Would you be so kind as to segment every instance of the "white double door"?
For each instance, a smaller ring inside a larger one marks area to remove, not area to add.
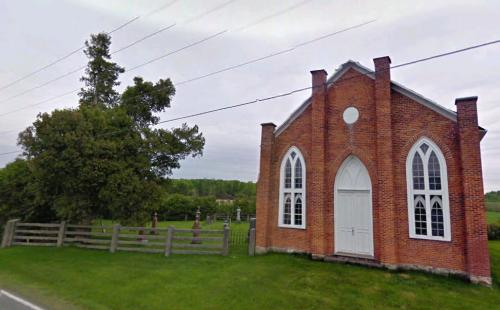
[[[335,242],[335,253],[340,255],[345,254],[373,257],[373,227],[372,206],[371,183],[367,169],[357,157],[351,156],[344,161],[338,173],[335,182],[334,216]]]

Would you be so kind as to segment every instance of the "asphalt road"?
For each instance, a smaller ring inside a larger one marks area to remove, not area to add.
[[[35,305],[11,293],[7,292],[3,290],[0,290],[0,309],[3,310],[42,310],[42,308],[38,307]]]

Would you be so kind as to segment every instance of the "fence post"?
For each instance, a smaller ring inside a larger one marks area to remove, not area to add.
[[[224,226],[223,246],[223,250],[222,254],[223,256],[227,256],[229,253],[229,236],[230,230],[228,226],[227,227],[227,224],[225,225]]]
[[[250,256],[254,256],[255,254],[255,245],[256,233],[255,228],[251,228],[250,230],[248,248],[248,255]]]
[[[61,247],[63,245],[66,228],[66,222],[64,221],[63,220],[60,224],[58,235],[57,243],[57,247]]]
[[[110,252],[113,253],[115,252],[117,247],[119,235],[120,229],[120,224],[115,224],[113,227],[112,240],[111,238],[110,248]]]
[[[7,243],[7,247],[9,247],[11,246],[14,239],[16,227],[17,222],[19,222],[19,219],[15,219],[8,222],[12,223],[11,224],[8,235]]]
[[[9,240],[11,225],[12,227],[11,221],[7,221],[6,225],[5,223],[4,231],[2,239],[1,248],[6,248],[8,245],[8,240]]]
[[[164,255],[168,257],[171,253],[172,244],[172,240],[174,231],[174,227],[170,226],[169,225],[167,232],[167,236],[165,246],[165,250]]]

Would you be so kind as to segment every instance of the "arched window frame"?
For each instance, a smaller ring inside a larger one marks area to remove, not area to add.
[[[442,152],[438,146],[433,141],[425,137],[418,140],[413,146],[408,154],[406,165],[407,188],[409,233],[410,238],[445,241],[451,241],[451,229],[449,199],[447,168],[446,161]],[[432,224],[431,213],[432,207],[431,200],[434,201],[433,196],[441,196],[444,226],[444,236],[432,236]],[[421,195],[425,197],[425,203],[427,226],[427,235],[416,235],[415,224],[415,195]],[[433,151],[436,155],[440,166],[441,190],[431,190],[429,184],[429,158]],[[420,190],[414,189],[413,182],[413,174],[412,165],[414,157],[418,153],[422,160],[424,168],[424,189]],[[421,150],[420,146],[425,143],[429,146],[425,153]]]
[[[306,229],[306,211],[307,207],[306,198],[306,163],[302,154],[297,147],[293,146],[287,152],[281,160],[280,171],[279,209],[278,227],[289,228]],[[291,216],[291,224],[284,224],[284,206],[285,200],[284,198],[288,194],[292,196]],[[300,195],[302,206],[302,222],[299,226],[295,224],[295,204],[297,200],[297,195]],[[295,166],[297,160],[301,160],[302,188],[295,188],[295,173],[296,175]],[[285,166],[288,159],[291,163],[292,168],[291,183],[291,188],[285,188]],[[296,155],[293,159],[291,155],[294,151]]]

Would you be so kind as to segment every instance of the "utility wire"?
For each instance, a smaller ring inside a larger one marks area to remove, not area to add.
[[[225,110],[232,109],[257,103],[273,100],[275,99],[289,96],[293,94],[308,90],[311,90],[315,88],[324,87],[334,83],[343,82],[364,76],[368,76],[374,73],[372,72],[368,73],[360,73],[356,75],[336,81],[323,84],[323,85],[304,87],[283,93],[267,97],[257,99],[233,105],[229,105],[214,109],[195,113],[182,116],[161,121],[154,125],[155,126],[161,124],[168,123],[176,121],[209,114]],[[457,50],[422,58],[392,66],[386,69],[380,70],[377,72],[382,72],[397,68],[403,67],[451,55],[483,47],[494,44],[500,43],[500,40],[493,41],[471,46]],[[126,129],[102,134],[103,136],[112,135],[116,133],[122,132]],[[11,151],[13,152],[0,153],[0,156],[9,154],[20,153],[17,151]]]
[[[374,19],[366,22],[342,29],[305,42],[300,43],[291,48],[290,48],[273,53],[241,63],[220,69],[203,75],[179,82],[173,85],[177,86],[185,84],[208,77],[245,66],[251,64],[280,55],[291,52],[297,48],[331,37],[338,34],[364,26],[375,21]],[[189,48],[200,44],[225,33],[228,30],[224,30],[194,42],[175,50],[159,56],[126,70],[125,72],[129,72],[145,66]],[[7,115],[29,108],[36,106],[60,97],[66,96],[68,92],[58,96],[47,99],[42,101],[0,114],[0,117]],[[42,87],[54,81],[62,78],[84,68],[85,66],[54,79],[36,87],[38,88]],[[68,93],[80,91],[79,88]],[[160,91],[163,89],[159,89],[155,91]]]
[[[34,75],[54,65],[70,57],[78,52],[83,50],[86,46],[82,46],[77,49],[57,59],[50,63],[15,80],[14,81],[2,86],[0,86],[0,90],[6,89],[13,85]],[[152,10],[144,15],[145,18],[167,8],[179,1],[180,0],[173,0],[157,8]],[[116,32],[120,30],[141,18],[140,15],[131,19],[106,33],[109,35]]]
[[[0,101],[0,104],[14,99],[55,82],[80,71],[86,68],[86,65],[84,65],[41,84],[26,90]],[[180,49],[158,57],[147,62],[147,63],[138,65],[125,71],[128,72],[136,69],[171,55],[199,44],[227,32],[227,29],[221,32],[202,40],[193,43],[181,48]],[[110,53],[112,55],[127,49],[160,33],[165,31],[175,26],[177,24],[175,23],[162,28],[137,40]],[[185,24],[198,20],[218,10],[223,8],[232,3],[240,0],[231,0],[224,3],[189,19],[183,22]],[[166,8],[172,5],[180,0],[175,0],[145,15],[150,15]],[[125,24],[107,34],[122,28],[127,24]],[[84,49],[85,45],[79,49],[74,51],[74,53]],[[135,18],[137,19],[141,16]]]
[[[209,114],[225,110],[232,109],[257,103],[273,100],[279,98],[285,97],[308,90],[325,87],[334,83],[343,82],[365,76],[369,76],[373,74],[391,70],[392,69],[403,67],[430,60],[447,56],[490,45],[497,43],[500,43],[500,40],[496,40],[481,44],[476,45],[461,49],[448,52],[403,63],[384,69],[375,72],[361,73],[350,77],[316,86],[310,86],[301,88],[271,96],[257,99],[233,105],[229,105],[210,110],[195,113],[182,116],[161,121],[154,125],[155,126],[161,124],[168,123],[176,121]],[[112,134],[121,132],[124,130],[119,130],[117,131],[105,134]]]
[[[144,63],[135,66],[125,71],[125,72],[129,72],[169,56],[180,52],[191,47],[198,45],[206,41],[221,35],[227,31],[225,29],[224,31],[218,32],[214,34],[191,43],[168,53],[152,59]],[[37,103],[25,106],[0,114],[0,117],[7,115],[29,108],[40,105],[47,102],[63,97],[70,94],[78,92],[81,88],[77,88],[61,94],[38,102]],[[64,75],[58,77],[54,79],[36,87],[39,88],[44,86],[54,81],[61,79],[66,76],[77,72],[86,67],[84,66],[79,68]]]
[[[172,24],[167,26],[160,29],[141,38],[133,42],[114,51],[109,54],[112,55],[113,55],[129,48],[135,45],[152,37],[173,27],[177,24],[175,23]]]
[[[8,152],[0,153],[0,156],[12,154],[16,154],[17,153],[21,154],[21,151],[17,150],[19,151],[12,151]]]
[[[471,50],[483,47],[500,43],[500,40],[493,40],[495,41],[491,41],[475,45],[460,49],[440,54],[439,54],[424,58],[397,65],[391,67],[392,69],[417,63],[426,61],[446,56]]]
[[[23,80],[24,80],[50,67],[64,60],[81,51],[86,47],[82,46],[75,50],[74,50],[67,54],[59,58],[58,58],[50,63],[35,70],[7,84],[0,87],[0,90],[3,90],[12,86]],[[114,29],[106,33],[110,34],[115,32],[125,27],[140,18],[140,16],[136,16],[130,20]]]
[[[207,11],[200,14],[187,19],[183,23],[185,24],[193,22],[202,18],[210,14],[227,6],[234,2],[238,1],[240,0],[229,0]]]
[[[62,79],[66,77],[81,71],[87,67],[87,65],[83,65],[73,70],[56,77],[46,82],[16,94],[10,97],[4,99],[0,101],[0,104],[14,99],[41,88]],[[165,27],[164,27],[137,40],[133,42],[110,53],[110,55],[113,55],[129,48],[141,42],[154,36],[175,26],[175,23]]]
[[[179,2],[179,0],[173,0],[157,8],[152,10],[144,15],[145,18],[157,13],[160,11],[165,9],[171,6],[177,2]]]
[[[341,33],[361,27],[374,22],[377,20],[371,20],[366,22],[342,29],[343,30],[336,31],[311,40],[300,43],[290,48],[276,52],[257,58],[244,62],[234,65],[223,68],[215,71],[192,78],[173,84],[177,86],[192,82],[198,80],[215,75],[238,68],[277,56],[294,51],[296,49],[315,42],[334,36]]]
[[[157,61],[172,55],[184,50],[200,44],[214,38],[223,34],[227,32],[227,30],[224,30],[208,36],[175,50],[159,56],[145,62],[137,65],[125,71],[125,72],[129,72],[150,64]]]
[[[232,31],[242,31],[273,18],[277,17],[295,9],[304,5],[313,0],[305,0],[298,3],[271,14],[258,19],[238,28],[237,28]]]

